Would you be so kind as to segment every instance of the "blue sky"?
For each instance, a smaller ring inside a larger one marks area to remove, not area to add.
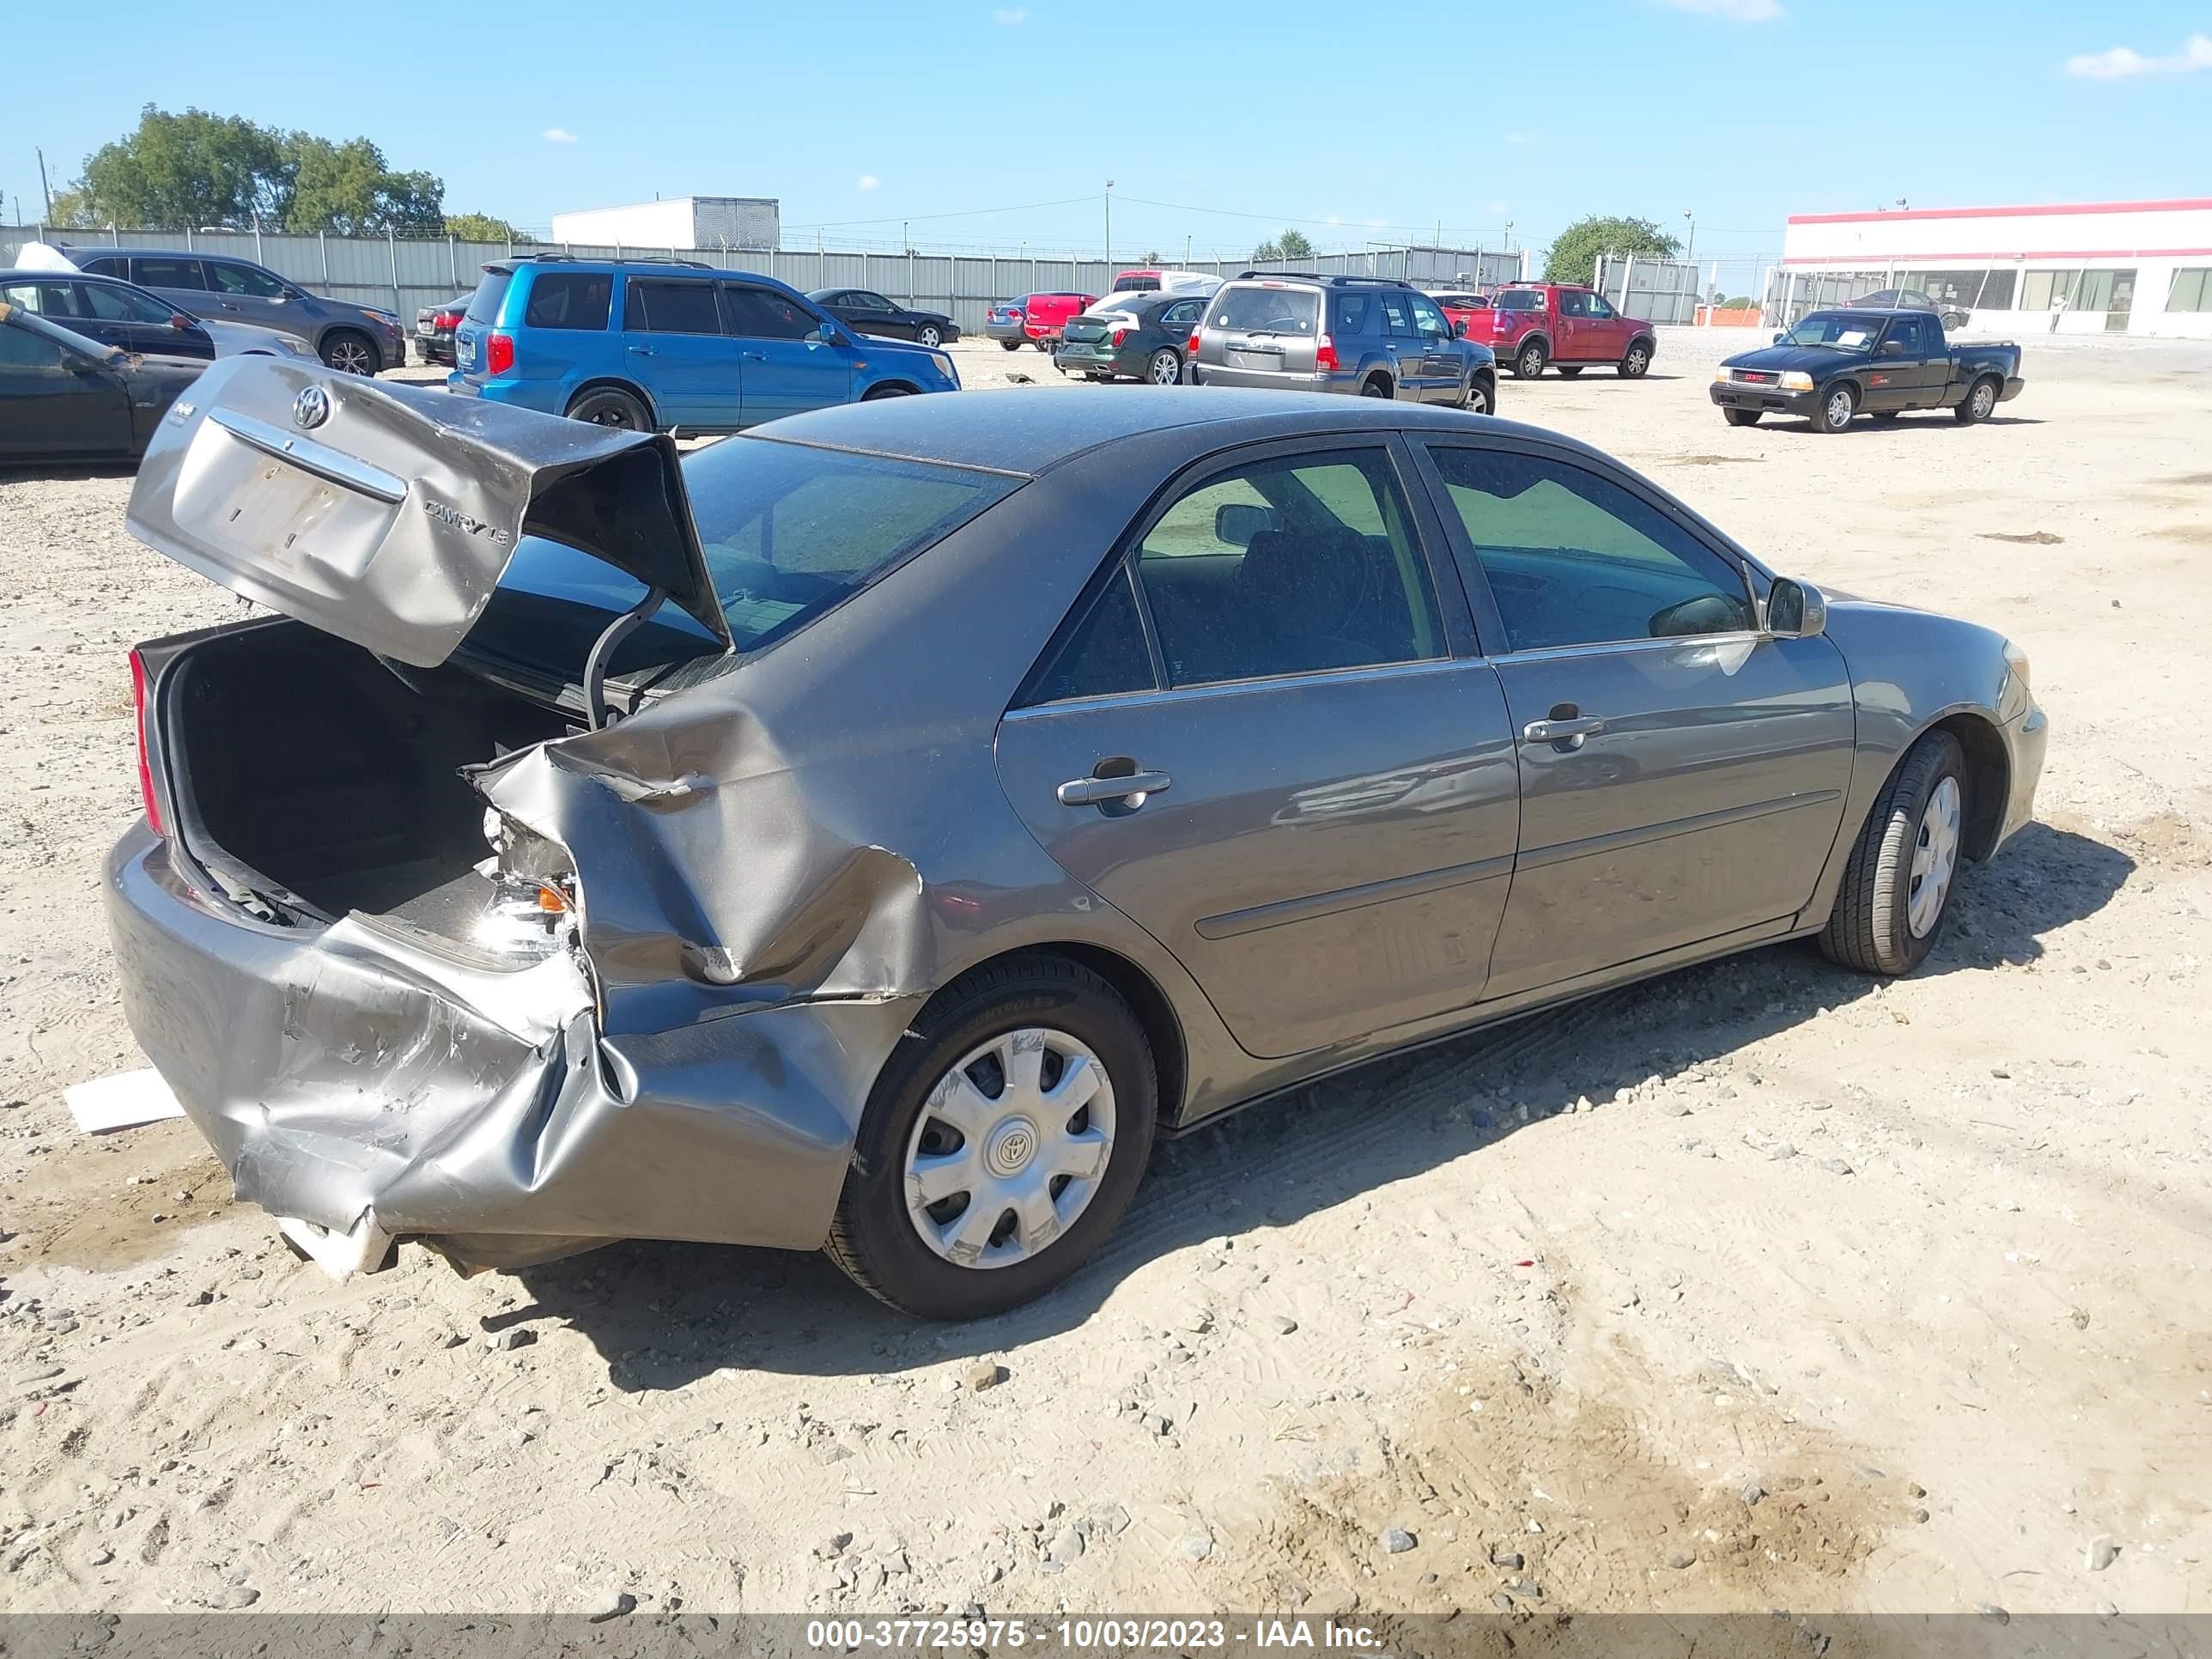
[[[14,9],[0,134],[0,191],[37,204],[36,145],[59,188],[148,101],[379,142],[392,164],[441,174],[449,210],[480,210],[542,228],[556,210],[690,193],[779,196],[788,244],[896,243],[907,218],[914,242],[1098,248],[1104,180],[1115,179],[1114,248],[1238,252],[1290,221],[1325,247],[1403,239],[1413,228],[1542,245],[1563,222],[1592,210],[1697,222],[1699,256],[1748,258],[1778,250],[1784,216],[1793,211],[2212,194],[2212,0],[2076,5],[1867,0],[1482,0],[1371,7],[1330,0],[988,4],[672,5],[647,1],[453,7],[290,6],[265,27],[237,7],[109,0],[90,49],[81,17],[52,6]],[[26,74],[50,53],[76,73]]]

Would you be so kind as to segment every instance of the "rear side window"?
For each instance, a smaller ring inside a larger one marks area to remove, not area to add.
[[[1015,702],[1022,706],[1153,690],[1155,678],[1127,566],[1117,569],[1073,628],[1066,629]]]
[[[802,341],[820,326],[814,315],[787,296],[766,289],[733,284],[722,287],[726,332],[740,337]]]
[[[1370,320],[1374,308],[1374,295],[1370,291],[1338,293],[1332,297],[1332,331],[1355,336],[1372,331],[1373,325]]]
[[[141,286],[160,289],[203,290],[207,287],[201,263],[198,258],[139,258],[134,260],[134,280]]]
[[[696,335],[720,335],[721,327],[714,283],[708,282],[631,277],[626,283],[625,327],[632,331]]]
[[[0,298],[28,312],[52,319],[76,317],[89,314],[81,309],[77,296],[80,285],[65,283],[21,283],[0,289]]]
[[[557,330],[599,331],[606,327],[610,311],[612,276],[606,273],[553,271],[535,272],[530,286],[524,322],[526,326]]]
[[[470,298],[465,313],[466,320],[481,324],[489,324],[496,321],[512,281],[512,273],[506,270],[488,269],[481,276],[478,285]]]
[[[1316,333],[1320,313],[1320,295],[1312,289],[1254,286],[1225,288],[1218,296],[1210,319],[1212,327],[1253,333],[1307,336]]]
[[[1539,311],[1544,309],[1544,296],[1540,289],[1508,289],[1500,292],[1495,301],[1497,308],[1507,311]]]
[[[118,256],[110,255],[79,261],[80,268],[87,273],[120,277],[124,276],[125,259]]]

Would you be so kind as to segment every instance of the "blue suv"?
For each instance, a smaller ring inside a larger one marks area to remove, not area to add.
[[[456,369],[447,380],[451,391],[612,427],[704,434],[729,432],[808,410],[886,396],[959,390],[957,371],[944,351],[869,337],[862,337],[795,290],[764,276],[719,270],[693,262],[590,261],[544,254],[488,264],[454,337]]]

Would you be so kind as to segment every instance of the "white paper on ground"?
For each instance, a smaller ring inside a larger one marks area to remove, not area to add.
[[[80,1133],[102,1133],[185,1115],[184,1109],[158,1072],[150,1067],[112,1075],[65,1088],[64,1096]]]

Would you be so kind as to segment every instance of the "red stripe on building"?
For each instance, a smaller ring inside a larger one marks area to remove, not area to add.
[[[1924,210],[1899,210],[1884,212],[1792,215],[1787,219],[1789,224],[1819,224],[1936,219],[2013,217],[2212,210],[2212,198],[2189,198],[2171,200]]]
[[[2075,261],[2120,258],[2162,258],[2212,257],[2212,246],[2194,248],[2076,250],[2067,249],[2021,252],[1868,253],[1856,251],[1832,255],[1786,257],[1781,263],[1786,265],[1842,265],[1861,270],[1874,265],[1970,264],[2014,264],[2027,261],[2069,260]]]

